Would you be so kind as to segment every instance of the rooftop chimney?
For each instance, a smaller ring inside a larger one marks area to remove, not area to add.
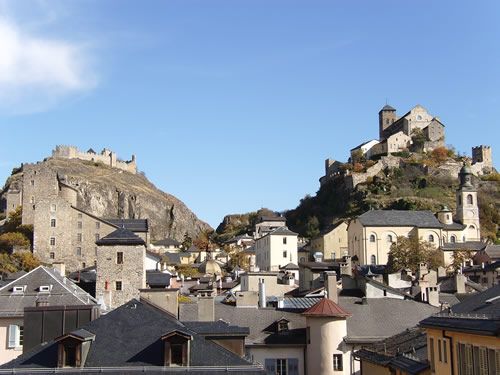
[[[336,272],[334,271],[327,271],[326,270],[324,279],[326,295],[332,301],[336,303],[338,303],[337,281]]]
[[[266,308],[267,306],[266,297],[266,293],[264,279],[259,279],[259,307],[262,308]]]
[[[65,263],[63,262],[54,262],[52,265],[55,270],[59,272],[60,275],[64,277],[66,274]]]

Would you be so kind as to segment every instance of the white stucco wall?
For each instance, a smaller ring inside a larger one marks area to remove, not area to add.
[[[22,354],[22,346],[14,348],[8,348],[8,335],[9,325],[13,324],[23,326],[23,318],[0,318],[0,365],[8,362],[16,358]]]

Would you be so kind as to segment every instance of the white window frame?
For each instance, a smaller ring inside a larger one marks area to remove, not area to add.
[[[21,336],[23,331],[23,326],[22,326],[15,324],[10,324],[8,328],[8,348],[11,349],[22,348],[21,340]]]

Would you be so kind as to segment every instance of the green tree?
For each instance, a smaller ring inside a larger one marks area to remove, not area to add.
[[[404,269],[409,269],[416,272],[420,263],[425,263],[431,269],[435,269],[442,264],[440,253],[434,246],[427,242],[418,239],[418,237],[414,236],[406,237],[402,236],[397,238],[397,242],[393,243],[389,252],[388,268],[390,272],[395,272]]]
[[[23,234],[18,232],[7,232],[9,233],[4,233],[0,235],[0,251],[11,252],[14,247],[22,247],[29,248],[31,244],[29,239]]]
[[[309,216],[307,220],[306,225],[305,236],[309,239],[316,237],[320,234],[319,226],[320,224],[318,218],[315,216]]]
[[[177,273],[180,274],[184,275],[186,277],[195,277],[200,276],[198,269],[190,265],[180,265],[176,266]]]
[[[188,250],[192,245],[192,239],[187,232],[184,235],[183,240],[181,246],[184,251]]]
[[[4,232],[16,232],[18,229],[22,224],[22,206],[18,206],[15,210],[9,213],[8,217],[3,229]]]

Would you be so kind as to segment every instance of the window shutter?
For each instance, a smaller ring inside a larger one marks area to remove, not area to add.
[[[266,375],[275,375],[276,371],[276,360],[274,359],[265,359],[265,365]]]
[[[288,361],[288,369],[289,375],[299,375],[298,364],[298,359],[296,358],[289,358]]]
[[[9,325],[8,348],[14,348],[16,347],[19,340],[19,327],[16,325]]]

